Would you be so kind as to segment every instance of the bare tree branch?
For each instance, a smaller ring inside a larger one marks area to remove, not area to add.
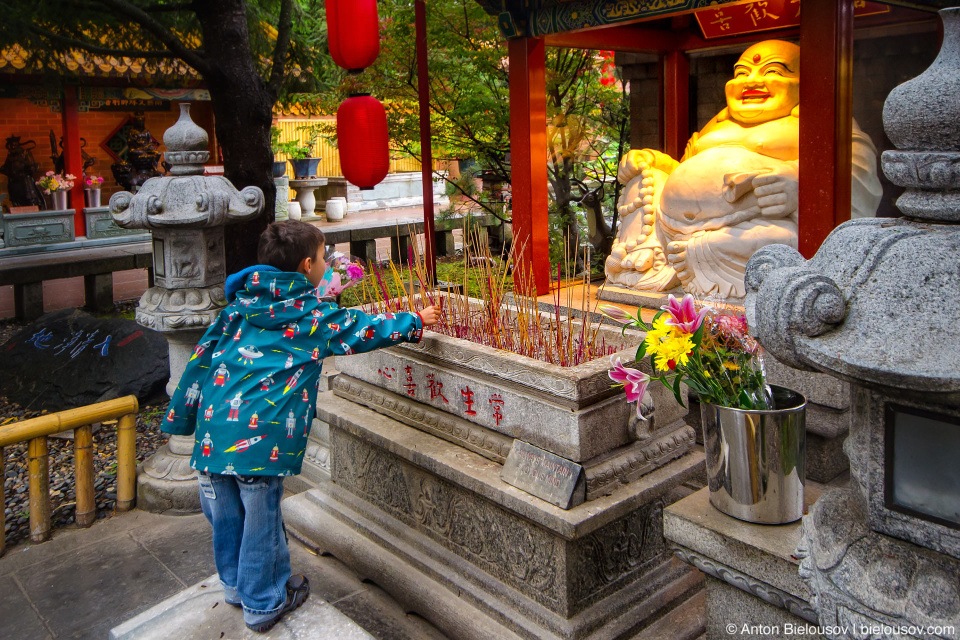
[[[25,25],[29,31],[40,37],[75,49],[79,49],[97,55],[120,57],[150,59],[175,59],[180,57],[169,50],[155,51],[146,51],[134,49],[119,49],[97,45],[90,42],[61,35],[39,27],[34,24]]]
[[[204,58],[197,54],[197,50],[188,48],[174,33],[143,10],[122,0],[94,0],[95,2],[137,22],[140,26],[156,38],[178,57],[205,76],[211,72],[210,66]]]
[[[194,9],[194,2],[184,2],[186,3],[168,4],[157,4],[143,7],[144,11],[151,13],[167,12],[190,11]]]
[[[267,90],[275,100],[279,93],[280,87],[284,75],[293,23],[292,19],[293,5],[293,0],[282,0],[279,17],[276,42],[272,63],[271,74],[267,84]]]

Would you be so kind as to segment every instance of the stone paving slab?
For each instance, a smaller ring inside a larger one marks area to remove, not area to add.
[[[235,640],[249,640],[267,637],[278,640],[321,640],[332,638],[347,640],[367,640],[373,637],[318,595],[313,593],[298,610],[286,616],[266,635],[252,631],[246,627],[240,610],[224,603],[223,592],[216,573],[206,579],[166,600],[112,630],[109,636],[111,640],[194,640],[224,638]]]
[[[39,545],[22,545],[10,548],[0,561],[0,638],[105,638],[112,627],[196,582],[196,573],[205,576],[216,570],[212,558],[210,528],[203,516],[166,517],[144,512],[134,511],[96,522],[90,529],[68,529],[57,532],[52,540]],[[16,630],[12,635],[3,631],[8,626]]]
[[[334,557],[316,555],[290,537],[293,569],[310,577],[312,593],[306,604],[292,617],[289,625],[279,626],[267,634],[246,633],[241,611],[224,603],[212,556],[211,530],[203,515],[167,516],[135,510],[98,521],[90,528],[57,530],[51,540],[39,545],[19,545],[8,549],[0,561],[0,640],[42,640],[66,638],[103,640],[117,626],[144,619],[143,613],[168,599],[183,605],[174,612],[169,605],[157,610],[177,617],[176,624],[141,630],[144,635],[128,637],[215,640],[233,640],[239,638],[317,638],[397,640],[446,640],[438,631],[416,615],[408,614],[376,586],[365,582]]]

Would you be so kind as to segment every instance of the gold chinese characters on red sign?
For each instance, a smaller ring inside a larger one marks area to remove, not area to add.
[[[698,11],[695,15],[706,39],[733,36],[799,26],[801,4],[800,0],[762,0],[736,4],[728,4]],[[888,6],[865,0],[854,0],[854,16],[860,16],[884,13],[891,11]]]

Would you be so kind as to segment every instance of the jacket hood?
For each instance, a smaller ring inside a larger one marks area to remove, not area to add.
[[[236,292],[235,307],[249,323],[261,328],[275,330],[313,313],[318,307],[320,302],[317,289],[313,287],[304,275],[299,273],[283,272],[268,267],[264,269],[253,268],[247,276],[243,287]]]

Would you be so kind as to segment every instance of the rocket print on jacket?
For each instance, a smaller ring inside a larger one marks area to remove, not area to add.
[[[316,407],[322,362],[329,356],[363,352],[407,341],[422,329],[419,316],[404,313],[376,318],[355,310],[345,310],[324,299],[317,301],[317,290],[300,274],[281,272],[270,267],[259,266],[242,275],[243,287],[201,338],[182,375],[163,422],[165,432],[187,435],[196,433],[191,466],[212,473],[283,476],[299,473]]]

